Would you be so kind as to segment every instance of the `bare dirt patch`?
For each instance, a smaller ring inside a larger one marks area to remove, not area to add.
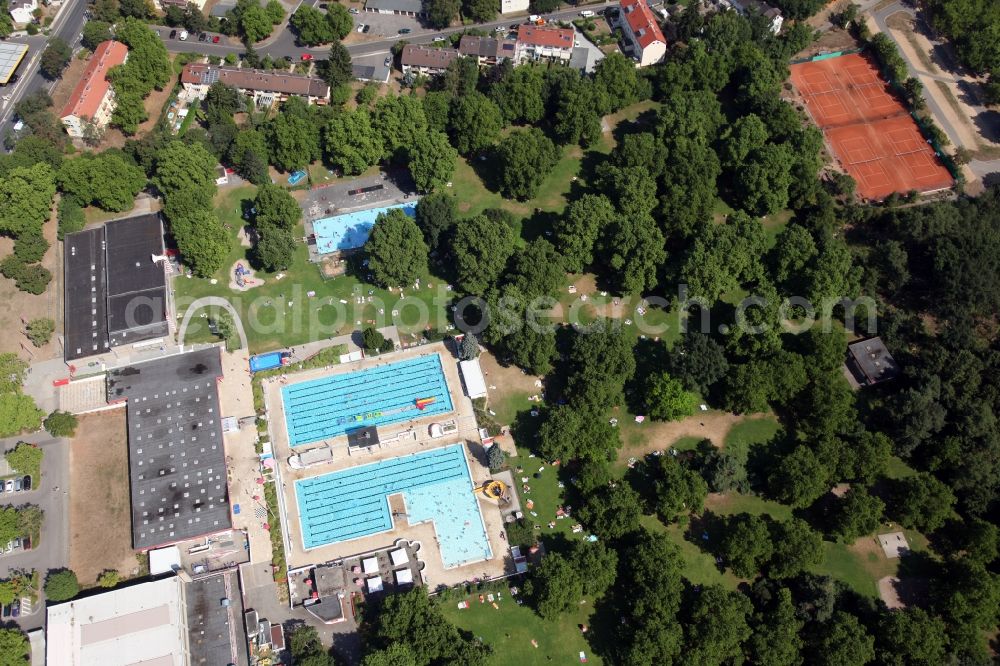
[[[842,51],[855,48],[859,45],[854,38],[846,30],[838,28],[833,28],[822,33],[819,39],[812,43],[805,49],[796,55],[795,60],[800,59],[809,58],[818,54]]]
[[[62,354],[55,336],[62,330],[62,310],[61,303],[62,275],[59,256],[61,246],[56,239],[56,219],[51,219],[43,225],[43,234],[50,246],[41,263],[52,275],[52,280],[44,294],[33,295],[18,290],[12,280],[0,276],[0,300],[4,305],[0,310],[0,329],[8,333],[0,337],[0,352],[15,352],[27,361],[37,361],[56,357]],[[48,344],[37,349],[24,334],[25,323],[38,318],[49,318],[56,324],[55,333]],[[14,241],[8,238],[0,238],[0,259],[12,254]]]
[[[139,563],[131,546],[131,518],[125,409],[115,409],[81,416],[77,435],[70,450],[71,485],[73,490],[70,496],[70,565],[84,585],[92,584],[104,569],[117,569],[124,577],[138,574]]]
[[[618,455],[619,462],[626,460],[630,457],[640,457],[658,450],[663,450],[675,442],[686,437],[696,437],[700,439],[708,439],[717,447],[722,448],[726,437],[731,428],[748,417],[724,412],[699,412],[693,416],[680,421],[666,422],[653,422],[647,419],[643,424],[630,423],[622,424],[624,445]],[[636,446],[636,438],[641,442]]]
[[[51,94],[51,98],[53,102],[53,112],[58,116],[67,102],[75,87],[79,82],[90,58],[84,59],[74,57],[63,72],[59,81],[56,85]]]

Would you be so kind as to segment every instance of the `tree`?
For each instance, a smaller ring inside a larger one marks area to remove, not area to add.
[[[353,77],[350,55],[345,46],[339,42],[335,42],[331,46],[329,57],[326,63],[324,71],[324,78],[333,89],[350,81]]]
[[[478,358],[480,350],[478,341],[474,334],[465,334],[459,346],[459,357],[461,361],[472,360]]]
[[[287,269],[293,261],[295,251],[298,246],[292,231],[287,228],[276,226],[266,226],[258,229],[259,237],[253,249],[252,256],[254,263],[267,271],[273,272]]]
[[[415,221],[423,233],[425,241],[432,253],[441,251],[443,238],[451,232],[456,225],[457,213],[457,207],[455,197],[446,193],[433,193],[421,198],[417,203]]]
[[[400,209],[392,209],[379,215],[365,245],[365,250],[369,262],[368,266],[376,283],[385,287],[411,284],[424,275],[428,269],[427,258],[428,250],[420,230],[412,219]]]
[[[41,473],[41,464],[44,454],[41,448],[25,442],[20,442],[13,448],[8,450],[4,455],[5,459],[11,468],[22,474],[31,476],[37,482]]]
[[[667,370],[672,376],[677,378],[687,390],[697,392],[703,395],[719,380],[725,376],[729,366],[722,346],[705,333],[689,330],[673,347],[668,358]]]
[[[598,91],[589,78],[575,77],[562,79],[561,84],[553,87],[550,99],[554,99],[555,108],[553,120],[553,130],[558,141],[562,144],[580,144],[588,147],[601,138],[600,110],[609,106],[601,97],[602,91]]]
[[[281,4],[278,0],[269,0],[265,6],[265,13],[273,25],[280,25],[284,19],[284,10]]]
[[[460,154],[465,155],[482,151],[492,145],[498,137],[503,124],[499,108],[489,98],[478,92],[472,92],[457,99],[452,108],[449,118],[449,131],[453,144]]]
[[[362,335],[363,346],[366,351],[376,353],[380,351],[385,344],[386,339],[380,331],[372,326],[363,328]]]
[[[424,8],[429,26],[438,29],[447,27],[459,12],[461,5],[461,0],[426,0],[424,3]]]
[[[853,543],[857,538],[874,532],[879,526],[881,522],[885,505],[880,499],[871,495],[863,488],[855,486],[851,488],[843,498],[838,501],[831,519],[831,532],[846,543]]]
[[[229,252],[229,237],[215,213],[210,210],[193,211],[188,217],[170,216],[171,227],[183,258],[197,275],[205,277],[215,274],[222,269]]]
[[[697,406],[698,400],[697,396],[686,390],[680,381],[672,377],[666,372],[652,374],[648,379],[644,398],[648,414],[653,420],[672,421],[680,420],[694,414]]]
[[[0,264],[0,274],[15,281],[16,288],[27,293],[38,295],[44,293],[52,278],[51,273],[40,265],[27,265],[16,254],[7,257]]]
[[[448,137],[442,132],[430,131],[418,137],[412,149],[409,153],[409,167],[417,189],[422,192],[432,192],[450,182],[455,170],[456,161],[458,154],[448,141]]]
[[[272,164],[287,172],[303,167],[320,157],[319,130],[311,118],[285,112],[277,115],[269,124],[269,141]]]
[[[347,36],[353,30],[353,23],[351,15],[347,9],[343,5],[331,3],[327,7],[326,19],[330,27],[332,34],[334,40],[341,40]]]
[[[55,329],[55,324],[53,320],[46,318],[39,318],[31,321],[27,324],[25,332],[26,335],[35,347],[41,347],[45,345],[50,341]]]
[[[802,663],[801,651],[804,643],[800,635],[804,622],[797,617],[789,589],[782,587],[777,590],[777,594],[770,607],[754,615],[754,631],[745,646],[749,662],[757,664],[767,664],[771,666],[797,666]]]
[[[744,513],[730,517],[727,521],[720,545],[720,554],[735,574],[745,578],[753,578],[766,564],[772,558],[774,547],[768,525],[762,517]]]
[[[464,292],[472,294],[484,294],[489,287],[495,284],[506,266],[509,257],[513,254],[516,238],[512,229],[504,224],[497,224],[483,214],[461,221],[457,224],[452,248],[458,285]]]
[[[367,109],[362,108],[355,111],[343,111],[331,117],[324,128],[324,142],[326,155],[331,164],[340,168],[345,175],[358,175],[371,166],[378,163],[384,152],[381,136],[373,128],[370,115]]]
[[[77,417],[72,413],[56,410],[49,415],[44,421],[44,427],[53,437],[74,437],[78,422]]]
[[[562,405],[554,407],[546,412],[544,420],[538,431],[538,450],[547,460],[573,460],[582,459],[606,462],[612,460],[621,444],[618,432],[601,414],[587,410],[575,409]]]
[[[81,41],[82,46],[91,51],[95,50],[99,44],[112,39],[111,27],[110,23],[96,20],[90,20],[84,24]]]
[[[97,583],[101,588],[114,588],[119,584],[121,577],[118,571],[111,569],[109,569],[104,571],[98,576]]]
[[[395,161],[408,157],[412,159],[418,152],[418,143],[426,140],[430,126],[423,104],[419,98],[414,95],[390,95],[377,100],[373,114],[373,125],[380,134],[385,150],[384,156]]]
[[[534,607],[540,616],[550,620],[576,607],[583,596],[583,584],[584,574],[575,567],[569,558],[558,553],[551,553],[542,559],[541,563],[536,567],[531,577],[525,584],[525,593],[532,598]]]
[[[140,167],[126,160],[121,153],[114,151],[106,151],[97,155],[87,154],[75,159],[65,161],[58,175],[59,186],[63,192],[75,198],[80,205],[95,205],[107,211],[118,212],[132,209],[137,194],[147,183],[146,175]]]
[[[35,404],[32,397],[18,393],[0,393],[0,437],[8,437],[24,431],[35,431],[39,429],[43,413]]]
[[[674,456],[660,456],[656,470],[655,491],[656,500],[655,507],[658,515],[669,521],[682,514],[697,513],[701,511],[708,490],[707,485],[698,473],[684,466]]]
[[[582,522],[587,525],[601,538],[615,540],[639,529],[639,520],[642,514],[641,500],[637,492],[628,483],[619,483],[612,486],[598,489],[592,492],[587,498],[584,505],[580,508],[579,515]]]
[[[769,478],[769,486],[773,495],[780,501],[799,508],[808,506],[828,490],[828,472],[819,461],[813,451],[801,444],[774,466]]]
[[[255,224],[261,228],[276,227],[287,230],[293,230],[303,215],[299,205],[287,190],[279,186],[267,182],[259,187],[253,204]]]
[[[33,166],[14,168],[0,179],[0,232],[17,237],[28,231],[40,231],[43,223],[50,218],[52,202],[55,192],[54,172],[51,166],[45,163],[38,163]]]
[[[31,652],[30,646],[27,638],[23,632],[15,628],[2,628],[0,631],[0,665],[5,666],[22,666],[28,663]]]
[[[632,216],[627,214],[618,216],[615,223],[608,228],[604,243],[609,266],[615,271],[614,279],[621,291],[628,294],[642,294],[654,288],[658,284],[657,273],[667,259],[663,234],[651,216],[645,215]]]
[[[14,255],[23,262],[27,264],[35,263],[41,261],[44,257],[49,248],[49,243],[41,232],[42,231],[32,230],[20,234],[16,240],[14,246]]]
[[[206,94],[204,102],[206,120],[210,126],[221,124],[233,124],[233,116],[243,108],[243,98],[236,88],[217,81],[210,86]]]
[[[316,629],[303,623],[297,627],[289,634],[289,650],[295,663],[310,666],[333,666],[333,661],[327,654],[323,647]]]
[[[837,610],[833,614],[831,621],[824,624],[814,655],[815,663],[832,666],[861,666],[874,660],[875,654],[873,638],[855,616],[844,611]]]
[[[367,653],[362,662],[362,666],[417,666],[414,655],[408,646],[402,643],[394,643],[385,649]]]
[[[12,352],[0,353],[0,393],[10,393],[21,390],[21,385],[24,384],[24,380],[28,373],[28,364]]]
[[[768,566],[768,576],[777,579],[789,578],[811,569],[822,562],[824,555],[823,541],[821,535],[810,527],[808,523],[798,518],[791,518],[790,520],[771,523],[771,538],[774,545],[773,555]]]
[[[701,471],[711,491],[719,493],[733,491],[744,493],[748,493],[750,489],[746,466],[747,460],[747,454],[741,449],[734,451],[728,448],[721,450],[708,442],[709,449],[702,462],[702,467]]]
[[[617,111],[638,101],[640,94],[640,77],[633,61],[620,53],[616,52],[610,54],[598,63],[594,76],[594,85],[604,93],[599,97],[609,102],[608,108],[599,110],[604,114]]]
[[[600,413],[612,406],[622,404],[624,400],[624,385],[635,375],[636,363],[633,351],[635,341],[612,323],[606,322],[593,327],[586,332],[580,331],[574,336],[569,354],[572,370],[567,380],[566,393],[570,403],[576,407],[587,406]]]
[[[499,143],[496,153],[499,168],[501,193],[506,197],[527,200],[535,197],[542,181],[546,178],[557,161],[559,155],[553,142],[538,128],[531,128],[527,130],[512,132]]]
[[[514,255],[511,260],[507,278],[508,283],[517,288],[526,298],[530,299],[553,294],[564,284],[565,272],[561,256],[552,244],[544,238],[538,238],[528,243],[523,251]]]
[[[499,444],[493,443],[486,451],[486,459],[491,472],[499,472],[507,462],[507,453],[501,448]]]
[[[59,78],[72,57],[72,52],[68,44],[61,37],[53,37],[49,39],[46,47],[42,53],[39,63],[39,67],[41,72],[46,79],[53,80]]]
[[[72,233],[82,230],[86,225],[85,215],[82,208],[76,201],[70,198],[61,198],[58,207],[58,228],[57,239],[62,240],[66,234]]]
[[[616,215],[614,207],[604,194],[585,194],[568,204],[555,229],[555,242],[562,255],[566,270],[573,272],[581,272],[594,262],[594,249],[598,240],[615,221]]]
[[[66,601],[76,596],[80,590],[76,574],[72,570],[66,569],[60,569],[58,570],[50,570],[45,580],[44,586],[44,590],[47,600],[54,602]]]
[[[497,8],[492,0],[463,0],[462,5],[462,15],[476,23],[486,23],[495,20],[497,13]]]
[[[940,527],[951,514],[956,499],[949,487],[929,473],[923,472],[916,475],[897,480],[892,489],[889,514],[906,527],[918,530],[925,533],[933,531]]]
[[[881,614],[875,644],[877,662],[889,666],[932,666],[946,662],[948,639],[946,625],[939,617],[930,614],[920,607],[910,607]]]
[[[511,68],[495,83],[489,88],[489,96],[498,106],[504,119],[507,124],[535,124],[545,116],[545,81],[542,68],[531,64],[526,64]],[[501,64],[497,67],[505,67]]]
[[[252,44],[262,40],[270,35],[274,25],[267,11],[261,6],[257,0],[238,0],[236,7],[232,10],[237,28],[245,43]]]
[[[703,587],[694,600],[685,622],[685,646],[684,663],[696,665],[722,664],[742,658],[741,645],[752,633],[746,620],[752,609],[748,598],[739,592],[731,592],[717,585]]]

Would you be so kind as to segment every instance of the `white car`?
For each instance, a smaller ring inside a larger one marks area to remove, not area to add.
[[[14,490],[14,481],[10,479],[6,481],[5,488],[6,492],[13,492]]]
[[[437,43],[443,42],[447,40],[445,39],[447,38],[440,36],[433,38],[432,42]]]
[[[534,23],[540,20],[540,15],[531,15],[528,17],[528,21]]]
[[[360,24],[359,24],[356,30],[356,32],[361,33],[364,31],[365,26],[366,25],[362,23]]]
[[[179,40],[183,41],[187,40],[188,36],[188,32],[186,30],[182,30],[179,35]]]
[[[356,15],[359,14],[359,10],[356,8],[351,8],[350,10],[349,8],[349,13],[352,14]]]
[[[580,17],[589,18],[595,16],[595,12],[591,10],[584,10],[579,13]]]

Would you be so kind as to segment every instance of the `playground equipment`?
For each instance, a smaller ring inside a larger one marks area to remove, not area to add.
[[[250,276],[251,272],[241,262],[237,262],[235,269],[235,280],[239,288],[244,288],[246,285],[246,277]]]
[[[474,493],[481,493],[485,498],[498,501],[499,502],[505,504],[510,502],[510,495],[508,486],[500,480],[489,480],[474,489]]]
[[[420,398],[415,401],[415,405],[418,410],[422,410],[436,401],[436,397],[429,397],[425,398]]]

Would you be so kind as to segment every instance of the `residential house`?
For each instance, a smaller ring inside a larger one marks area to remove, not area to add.
[[[500,11],[502,15],[505,15],[520,12],[529,12],[529,0],[501,0],[501,7]]]
[[[60,114],[60,119],[70,137],[82,138],[88,121],[100,130],[106,127],[115,108],[115,93],[107,77],[109,70],[126,62],[128,55],[128,49],[123,43],[109,40],[99,44],[92,55],[83,75]]]
[[[391,72],[391,67],[380,62],[379,63],[370,65],[362,65],[356,64],[352,65],[352,75],[354,79],[363,82],[388,83]]]
[[[545,26],[538,26],[526,24],[518,25],[517,34],[517,41],[514,60],[519,64],[527,60],[551,59],[565,62],[571,58],[574,47],[575,33],[573,29]]]
[[[444,72],[452,61],[460,56],[459,50],[448,48],[434,48],[420,45],[408,44],[403,49],[400,60],[402,70],[405,75],[413,72],[423,75],[432,75]]]
[[[37,0],[10,0],[8,6],[9,12],[15,24],[24,25],[31,23],[34,19],[34,12],[39,6]]]
[[[901,370],[884,343],[878,336],[868,339],[859,341],[849,344],[846,365],[855,386],[869,386],[895,378]]]
[[[205,97],[211,84],[218,82],[233,87],[254,100],[255,105],[259,108],[268,108],[293,96],[300,97],[309,103],[324,104],[329,103],[330,93],[329,85],[322,79],[283,71],[268,71],[232,66],[220,66],[204,63],[188,63],[182,71],[181,82],[188,93],[201,99]]]
[[[515,59],[517,43],[513,40],[504,39],[500,40],[488,37],[465,35],[461,39],[458,50],[461,56],[476,57],[480,66],[495,64],[505,58]]]
[[[365,11],[367,12],[390,15],[397,15],[415,17],[421,17],[425,15],[422,0],[368,0],[365,4]]]
[[[666,54],[667,42],[654,14],[646,0],[620,0],[620,11],[618,19],[618,23],[622,31],[627,53],[636,59],[640,67],[651,65],[660,62]]]
[[[728,0],[741,14],[747,14],[751,12],[755,12],[768,19],[769,27],[772,33],[776,35],[779,34],[783,25],[783,17],[780,10],[760,0]]]

